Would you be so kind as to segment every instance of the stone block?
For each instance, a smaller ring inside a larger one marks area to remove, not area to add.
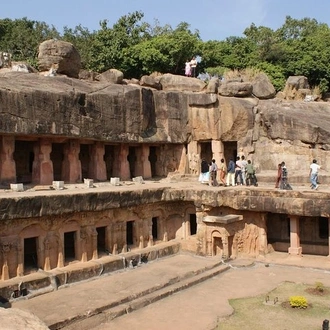
[[[24,188],[23,183],[17,183],[15,184],[10,184],[10,188],[11,190],[16,192],[20,192],[24,191]]]
[[[144,181],[142,176],[138,176],[133,178],[132,179],[133,182],[143,184],[144,182]]]
[[[110,181],[111,185],[118,186],[120,185],[120,178],[116,177],[112,177],[111,179],[110,177]]]
[[[64,181],[53,181],[53,188],[57,190],[63,190],[64,188]]]
[[[93,188],[94,187],[93,180],[94,179],[84,179],[84,183],[87,188]]]

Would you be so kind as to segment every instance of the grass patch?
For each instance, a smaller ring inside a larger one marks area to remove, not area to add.
[[[216,330],[237,330],[246,329],[261,330],[270,329],[293,330],[300,330],[304,329],[313,330],[317,330],[322,329],[322,323],[324,319],[330,319],[330,311],[329,294],[317,295],[312,293],[313,286],[288,282],[284,282],[274,290],[266,294],[254,297],[241,299],[234,299],[229,301],[235,312],[230,316],[219,320]],[[308,308],[301,309],[291,307],[289,302],[291,296],[304,296],[308,301]]]

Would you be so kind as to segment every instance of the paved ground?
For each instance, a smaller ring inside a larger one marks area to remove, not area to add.
[[[267,259],[253,265],[253,261],[241,259],[232,262],[230,269],[203,282],[129,314],[115,319],[108,323],[93,323],[87,327],[77,324],[68,328],[82,330],[86,329],[105,330],[125,329],[166,330],[170,329],[191,330],[206,330],[215,328],[218,318],[231,314],[232,310],[227,299],[234,298],[252,296],[268,292],[284,281],[292,281],[313,284],[318,281],[330,287],[330,260],[326,257],[308,257],[298,258],[290,257],[283,253],[272,253]],[[86,314],[93,309],[108,305],[123,298],[129,294],[133,295],[156,285],[161,285],[189,272],[195,272],[199,269],[210,267],[220,262],[216,257],[208,258],[198,257],[187,254],[182,254],[150,263],[137,268],[111,274],[99,279],[76,284],[69,287],[28,300],[15,301],[12,307],[23,309],[34,312],[40,319],[50,324],[62,319],[69,319],[81,314]]]
[[[100,324],[95,330],[119,330],[123,329],[138,330],[142,329],[149,330],[167,330],[171,329],[190,330],[209,330],[214,329],[219,319],[231,314],[233,311],[228,302],[229,298],[238,298],[259,295],[270,291],[284,281],[290,281],[307,283],[313,285],[318,281],[322,282],[326,286],[330,286],[330,274],[329,270],[318,270],[310,268],[302,269],[298,267],[277,265],[271,264],[268,268],[263,264],[258,264],[253,267],[234,268],[198,285],[169,297],[146,307],[140,310],[124,316],[107,323]],[[305,329],[303,323],[300,329]]]

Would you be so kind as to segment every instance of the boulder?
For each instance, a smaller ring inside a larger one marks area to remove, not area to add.
[[[218,90],[220,83],[219,79],[217,78],[211,78],[209,82],[208,83],[206,90],[206,93],[213,93],[218,94]]]
[[[198,92],[202,91],[205,87],[206,86],[205,82],[202,81],[196,78],[191,78],[183,76],[170,74],[163,74],[165,75],[161,76],[159,81],[161,85],[163,90],[168,91],[183,91]]]
[[[285,88],[292,87],[290,88],[295,88],[296,90],[303,89],[309,89],[309,85],[307,77],[303,76],[291,76],[287,79]]]
[[[254,78],[252,82],[253,92],[252,92],[254,96],[260,99],[271,99],[275,97],[276,93],[276,91],[273,85],[266,74],[262,73],[260,73]]]
[[[81,65],[81,60],[79,52],[77,50],[71,43],[54,39],[50,40],[43,41],[39,46],[38,61],[39,71],[48,71],[52,68],[54,64],[57,64],[57,74],[63,74],[69,77],[78,78]]]
[[[1,329],[12,330],[47,330],[49,329],[44,322],[41,321],[38,317],[31,313],[26,311],[15,308],[6,309],[0,308]]]
[[[158,90],[160,90],[162,86],[161,85],[154,77],[145,75],[146,76],[142,76],[140,80],[140,85],[142,86],[154,88]]]
[[[95,80],[102,82],[106,82],[116,84],[122,84],[123,82],[123,78],[124,76],[122,72],[116,69],[110,69],[96,76]]]
[[[226,82],[222,83],[219,90],[219,94],[223,96],[232,97],[246,97],[251,96],[252,92],[252,87],[251,83],[245,82]]]
[[[86,70],[85,71],[84,69],[79,71],[79,79],[84,80],[94,81],[97,74],[96,73],[92,71]]]

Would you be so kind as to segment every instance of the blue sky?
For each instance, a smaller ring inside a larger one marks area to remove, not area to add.
[[[21,0],[9,1],[1,2],[0,17],[13,19],[25,17],[32,20],[43,21],[50,25],[54,25],[61,33],[64,26],[73,28],[80,24],[91,31],[99,29],[99,22],[104,19],[108,19],[110,27],[122,16],[137,10],[144,13],[143,21],[153,24],[157,19],[162,27],[167,23],[174,28],[182,21],[189,23],[192,30],[199,30],[202,40],[222,40],[230,36],[241,36],[245,28],[249,27],[252,22],[259,26],[261,25],[276,29],[283,25],[287,14],[293,18],[300,19],[305,17],[314,18],[319,22],[326,23],[330,26],[330,0],[324,0],[162,0],[79,0],[59,0],[55,1],[41,0]]]

